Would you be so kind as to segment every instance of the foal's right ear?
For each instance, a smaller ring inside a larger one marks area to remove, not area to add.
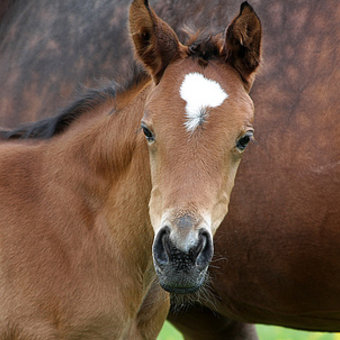
[[[186,53],[186,48],[180,43],[176,34],[167,23],[158,17],[149,5],[148,0],[134,0],[130,6],[129,21],[130,31],[134,44],[137,55],[151,73],[156,84],[159,82],[166,67],[173,61]]]

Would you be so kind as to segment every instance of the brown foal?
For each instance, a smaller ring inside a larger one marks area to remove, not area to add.
[[[43,128],[60,134],[49,139],[2,143],[0,149],[0,227],[1,232],[0,263],[0,292],[1,296],[0,337],[4,339],[97,339],[155,338],[165,320],[169,306],[167,293],[155,283],[155,269],[161,286],[169,292],[186,293],[195,291],[204,283],[208,266],[213,255],[213,236],[228,210],[228,205],[237,169],[243,152],[252,137],[253,105],[248,93],[252,85],[260,57],[261,25],[257,16],[248,3],[242,4],[240,12],[222,35],[213,36],[192,46],[182,46],[173,30],[155,14],[146,1],[135,0],[130,7],[130,30],[137,56],[143,62],[150,74],[133,87],[117,95],[111,90],[95,92],[58,118],[70,125],[61,132],[56,129],[56,120],[47,120],[31,127],[32,131]]]

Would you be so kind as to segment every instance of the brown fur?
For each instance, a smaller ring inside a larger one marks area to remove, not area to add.
[[[150,260],[152,235],[148,221],[147,209],[149,177],[141,178],[143,160],[138,161],[131,159],[132,150],[143,150],[143,145],[137,148],[135,132],[138,128],[138,121],[135,125],[127,124],[124,112],[112,118],[105,116],[109,107],[98,113],[98,120],[83,118],[87,122],[80,128],[76,126],[67,134],[50,142],[42,142],[27,146],[12,144],[3,145],[1,149],[1,163],[8,165],[1,168],[1,196],[6,198],[1,207],[2,242],[1,251],[2,302],[1,335],[9,326],[24,338],[50,339],[57,338],[124,338],[133,328],[134,321],[153,280],[151,264]],[[154,338],[158,332],[166,313],[160,313],[157,303],[157,316],[162,318],[151,336],[148,331],[137,336]],[[125,190],[130,182],[135,184],[137,190],[132,193],[140,198],[138,205]],[[132,240],[134,249],[145,249],[145,251],[130,251],[126,244]],[[135,219],[129,220],[126,215],[126,209],[134,212]],[[103,140],[111,152],[103,150]],[[120,140],[114,141],[114,135],[120,135]],[[136,228],[136,221],[145,221]],[[133,271],[128,263],[133,263]],[[128,248],[129,253],[122,257]],[[123,128],[124,134],[118,133]],[[157,319],[152,322],[157,326]],[[60,164],[68,165],[61,168]]]
[[[174,33],[162,22],[163,32],[160,37],[157,30],[152,32],[150,47],[164,66],[163,77],[159,72],[159,63],[148,65],[148,55],[141,53],[140,58],[151,70],[155,82],[145,80],[128,92],[117,96],[117,104],[110,95],[81,107],[82,111],[63,132],[49,139],[1,143],[0,148],[0,226],[1,230],[0,263],[0,292],[1,298],[0,339],[155,339],[165,319],[169,306],[168,295],[156,284],[151,254],[153,234],[149,214],[149,200],[151,220],[156,220],[161,209],[176,208],[178,214],[184,210],[199,214],[204,210],[211,212],[212,225],[215,229],[226,213],[235,173],[241,157],[235,146],[237,139],[251,123],[253,115],[252,103],[238,72],[221,57],[208,63],[203,69],[195,59],[183,52],[168,61],[164,54],[167,46],[173,51],[171,43]],[[231,97],[219,108],[211,111],[206,131],[197,131],[190,143],[183,124],[184,104],[179,97],[179,88],[185,73],[198,71],[219,82]],[[143,9],[144,1],[135,0],[131,7],[131,27],[137,19],[137,26],[150,19],[149,12]],[[149,149],[139,127],[143,116],[157,133],[157,141]],[[186,160],[186,167],[178,166],[178,159]],[[198,182],[202,186],[199,193],[194,190]],[[152,20],[159,22],[159,18],[152,12]],[[151,177],[148,152],[151,156]],[[153,205],[156,198],[161,205]],[[187,175],[196,168],[192,177]],[[153,222],[153,229],[159,226]],[[158,197],[158,187],[162,195]],[[178,41],[177,49],[182,48]]]

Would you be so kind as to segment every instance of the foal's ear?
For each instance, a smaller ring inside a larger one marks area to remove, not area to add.
[[[254,78],[256,69],[260,63],[261,45],[261,34],[262,36],[261,22],[253,9],[247,2],[243,2],[239,14],[232,22],[226,30],[225,35],[225,46],[224,48],[227,56],[227,60],[240,74],[245,84],[246,89],[249,91],[252,85]]]
[[[149,5],[148,0],[134,0],[130,7],[129,20],[130,32],[132,36],[137,55],[151,73],[156,84],[158,83],[166,67],[173,61],[185,53],[185,47],[180,43],[176,34],[167,23],[158,17]]]

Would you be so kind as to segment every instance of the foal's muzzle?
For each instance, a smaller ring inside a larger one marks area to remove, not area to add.
[[[190,293],[196,291],[203,284],[208,266],[213,256],[213,243],[209,232],[205,229],[199,229],[197,237],[197,242],[186,251],[178,249],[170,238],[171,229],[167,225],[159,230],[153,244],[153,256],[155,268],[161,285],[166,291],[177,293]]]

